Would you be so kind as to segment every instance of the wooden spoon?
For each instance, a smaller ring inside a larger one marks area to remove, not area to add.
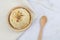
[[[47,17],[46,16],[42,16],[40,20],[40,24],[41,26],[38,38],[38,40],[42,40],[42,35],[44,27],[47,22]]]

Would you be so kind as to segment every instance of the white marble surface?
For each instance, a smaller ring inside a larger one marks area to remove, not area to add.
[[[29,4],[29,7],[36,13],[34,14],[36,17],[30,28],[20,37],[18,37],[20,34],[20,33],[13,32],[11,29],[10,31],[8,26],[9,26],[7,23],[7,16],[10,9],[12,9],[12,8],[17,6],[20,5],[20,0],[16,1],[18,0],[0,0],[0,40],[13,40],[17,39],[17,36],[18,38],[18,40],[37,40],[40,28],[40,24],[39,23],[41,16],[45,15],[46,17],[47,15],[48,21],[44,29],[43,34],[43,40],[60,40],[60,7],[59,3],[60,5],[60,0],[28,0]],[[26,5],[28,5],[27,3]],[[23,4],[24,4],[24,3],[23,2]]]

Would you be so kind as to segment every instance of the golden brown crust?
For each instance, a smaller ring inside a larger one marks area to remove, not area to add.
[[[18,30],[21,31],[26,30],[31,22],[32,20],[31,12],[27,9],[22,7],[17,7],[13,9],[12,9],[9,14],[8,19],[9,25],[10,23],[11,28],[18,31]],[[12,11],[16,9],[20,9],[19,8],[25,9],[29,14],[30,17],[28,25],[25,26],[27,27],[22,27],[22,29],[18,29],[13,26],[10,22],[10,16]]]

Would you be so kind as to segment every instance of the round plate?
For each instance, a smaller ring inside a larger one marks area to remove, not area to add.
[[[12,9],[9,14],[8,18],[8,22],[9,22],[11,28],[18,31],[21,31],[25,30],[31,26],[29,26],[30,24],[32,19],[31,14],[31,13],[28,9],[21,7],[17,7],[13,9]]]

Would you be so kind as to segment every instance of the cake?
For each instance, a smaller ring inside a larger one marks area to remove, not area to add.
[[[8,18],[8,22],[9,22],[11,28],[18,31],[22,31],[25,30],[31,26],[29,26],[30,24],[32,19],[31,12],[26,8],[21,7],[17,7],[13,9],[12,9],[9,14]]]

